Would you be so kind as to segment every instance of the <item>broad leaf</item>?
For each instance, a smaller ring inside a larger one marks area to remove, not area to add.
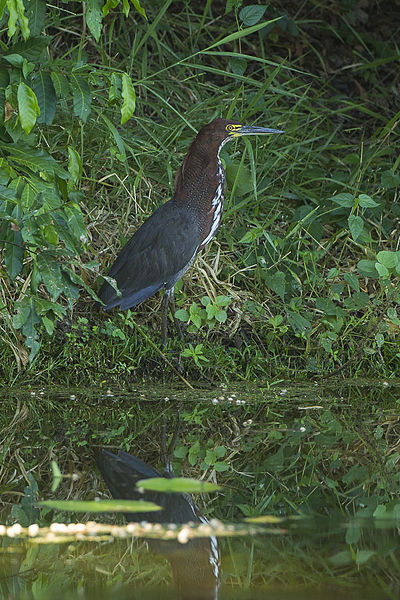
[[[362,218],[360,216],[354,215],[350,215],[348,218],[348,223],[351,234],[354,241],[356,241],[362,232],[364,227],[364,223]]]
[[[87,4],[86,17],[86,22],[90,31],[97,42],[99,41],[100,36],[102,28],[102,23],[103,13],[101,9],[102,5],[101,0],[88,0]]]
[[[40,36],[42,32],[44,25],[46,10],[46,4],[45,0],[30,0],[27,4],[27,13],[29,20],[29,24],[30,32],[31,36]]]
[[[13,161],[21,165],[23,165],[35,172],[43,171],[46,172],[51,172],[63,179],[69,179],[70,177],[68,173],[48,154],[42,150],[30,148],[26,145],[12,144],[0,144],[0,148],[6,150],[9,155],[8,157],[9,161]]]
[[[68,146],[69,161],[68,166],[68,170],[76,184],[79,180],[82,173],[82,164],[80,156],[76,150],[72,146]]]
[[[121,109],[121,126],[130,119],[134,113],[135,109],[136,100],[136,96],[134,88],[131,80],[129,76],[125,73],[123,73],[122,78],[122,93],[123,103]]]
[[[264,14],[266,10],[266,6],[256,5],[248,5],[243,8],[239,13],[239,17],[245,26],[252,26],[256,24],[260,21]]]
[[[80,117],[83,122],[85,123],[91,111],[91,105],[92,99],[90,87],[85,79],[75,73],[71,73],[70,77],[71,77],[70,81],[73,94],[73,103],[74,115]]]
[[[40,110],[36,96],[33,90],[22,81],[18,86],[18,90],[17,94],[19,114],[21,125],[26,134],[29,134],[36,122],[37,117],[40,116]]]
[[[53,122],[56,110],[56,95],[54,86],[51,78],[49,74],[43,70],[39,70],[34,80],[33,86],[33,90],[36,96],[40,111],[40,115],[37,121],[49,125]]]

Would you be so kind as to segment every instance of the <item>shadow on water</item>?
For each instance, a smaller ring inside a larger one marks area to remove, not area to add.
[[[0,597],[9,600],[60,598],[68,599],[183,598],[194,600],[213,598],[279,599],[399,598],[400,584],[398,527],[400,523],[400,382],[342,381],[291,385],[281,384],[267,388],[240,386],[194,391],[140,388],[122,393],[100,390],[40,390],[28,391],[3,390],[0,423],[0,537]],[[116,499],[148,499],[162,507],[162,511],[138,514],[123,510],[127,520],[140,523],[126,527],[122,514],[69,512],[40,505],[39,500],[104,500],[111,495]],[[221,491],[210,494],[139,492],[135,482],[162,475],[170,479],[173,474],[219,483]],[[162,459],[165,425],[173,457]],[[84,524],[96,520],[103,529]],[[175,441],[177,420],[181,425]]]

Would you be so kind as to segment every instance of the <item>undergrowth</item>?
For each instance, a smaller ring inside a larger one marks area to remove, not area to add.
[[[20,195],[10,168],[1,180],[5,199],[2,283],[2,318],[0,361],[4,383],[115,383],[126,385],[138,380],[184,378],[209,381],[337,374],[394,377],[399,369],[399,295],[400,255],[398,240],[398,95],[392,93],[399,83],[396,31],[384,39],[374,25],[384,18],[378,5],[367,14],[353,6],[337,12],[328,4],[258,8],[254,13],[211,1],[203,9],[192,3],[183,6],[166,2],[145,7],[148,20],[135,11],[125,19],[116,7],[103,21],[97,40],[81,27],[83,15],[51,9],[47,16],[51,59],[43,67],[49,75],[56,69],[73,85],[75,71],[94,94],[89,106],[71,107],[73,98],[60,90],[56,113],[36,124],[29,134],[17,111],[3,126],[3,150],[11,138],[34,148],[43,148],[57,161],[52,179],[61,205],[58,222],[33,221],[25,195]],[[282,128],[286,132],[269,140],[243,140],[223,148],[228,183],[223,223],[217,237],[177,286],[178,316],[187,326],[184,342],[174,338],[172,330],[166,350],[160,349],[160,297],[154,297],[130,313],[105,315],[95,305],[90,290],[95,290],[121,246],[153,210],[172,195],[174,177],[197,130],[218,115],[249,123]],[[4,100],[15,107],[16,84],[32,77],[24,62],[8,60],[14,71]],[[72,237],[61,233],[70,221]],[[8,43],[8,54],[23,51]],[[16,169],[12,153],[4,154]],[[39,67],[33,63],[34,82]]]

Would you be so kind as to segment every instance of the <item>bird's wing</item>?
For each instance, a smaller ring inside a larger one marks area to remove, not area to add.
[[[157,209],[135,233],[120,252],[110,270],[108,275],[115,279],[122,296],[118,296],[115,290],[105,281],[98,294],[105,305],[106,310],[118,305],[123,309],[129,308],[138,304],[155,293],[162,288],[172,286],[179,277],[179,273],[183,270],[193,258],[198,248],[198,241],[200,236],[198,226],[190,211],[184,210],[168,202]]]

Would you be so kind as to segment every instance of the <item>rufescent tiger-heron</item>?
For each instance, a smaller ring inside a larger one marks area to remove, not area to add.
[[[152,502],[159,506],[162,510],[153,512],[128,513],[124,515],[128,521],[145,521],[152,523],[174,524],[193,523],[209,525],[207,518],[202,514],[190,495],[186,493],[141,492],[137,485],[138,481],[158,477],[173,478],[172,465],[166,465],[162,473],[147,463],[132,455],[121,451],[116,455],[106,450],[103,450],[96,455],[96,461],[103,477],[114,499],[131,500],[144,500]],[[220,581],[220,555],[217,538],[209,533],[203,537],[190,539],[183,543],[175,539],[167,541],[154,539],[147,540],[154,551],[165,556],[171,564],[174,582],[180,600],[217,600]]]
[[[221,223],[225,182],[225,172],[219,155],[222,147],[228,142],[238,137],[248,135],[265,135],[284,132],[280,130],[256,126],[248,126],[228,119],[215,119],[201,129],[191,144],[187,154],[175,178],[175,191],[172,198],[153,212],[121,250],[107,275],[116,280],[119,293],[105,280],[97,293],[106,311],[118,306],[121,311],[136,306],[160,290],[164,288],[162,332],[164,346],[167,338],[167,326],[168,306],[170,302],[176,328],[180,334],[179,325],[175,318],[174,286],[194,262],[198,254],[215,236]]]

